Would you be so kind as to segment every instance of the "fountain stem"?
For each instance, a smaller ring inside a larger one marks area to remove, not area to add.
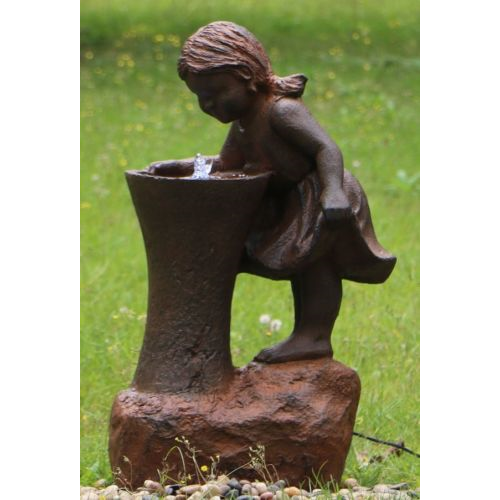
[[[132,386],[140,391],[161,393],[204,392],[219,387],[233,376],[229,339],[232,295],[246,236],[267,184],[268,175],[203,180],[159,177],[128,171],[126,177],[143,234],[147,257],[149,285],[147,319],[143,345]]]

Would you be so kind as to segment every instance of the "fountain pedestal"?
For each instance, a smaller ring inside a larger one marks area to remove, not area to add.
[[[271,365],[252,363],[241,369],[233,369],[229,343],[231,300],[245,241],[268,182],[268,175],[212,177],[208,180],[156,177],[131,170],[126,176],[145,242],[149,281],[147,321],[142,349],[131,388],[118,394],[112,408],[109,446],[110,460],[113,470],[124,483],[133,488],[141,486],[145,479],[158,479],[158,472],[165,468],[165,456],[169,475],[174,478],[178,473],[194,473],[193,464],[186,460],[185,467],[178,453],[169,453],[177,446],[176,437],[184,436],[200,451],[198,464],[210,464],[210,456],[220,455],[218,471],[229,472],[248,462],[248,449],[260,443],[265,446],[267,462],[276,468],[281,477],[297,484],[314,473],[327,480],[340,481],[351,439],[360,391],[359,378],[353,370],[328,358]],[[255,477],[256,471],[250,469],[238,471],[239,476]]]

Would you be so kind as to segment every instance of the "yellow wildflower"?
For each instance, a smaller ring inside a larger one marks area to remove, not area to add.
[[[176,35],[172,34],[168,35],[167,36],[167,41],[174,47],[180,47],[180,37]]]
[[[329,49],[329,54],[333,56],[339,56],[343,55],[343,49],[339,47],[331,47],[333,48]]]

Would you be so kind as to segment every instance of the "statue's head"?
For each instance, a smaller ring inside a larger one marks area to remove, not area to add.
[[[238,78],[244,80],[253,91],[269,92],[273,94],[283,96],[298,97],[302,95],[307,79],[304,75],[298,74],[282,78],[278,77],[273,73],[270,61],[261,43],[245,28],[230,22],[221,21],[211,23],[201,28],[187,39],[182,49],[178,64],[178,74],[185,81],[189,74],[204,74],[229,73]]]

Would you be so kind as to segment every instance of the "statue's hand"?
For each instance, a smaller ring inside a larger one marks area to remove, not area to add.
[[[327,222],[331,226],[335,227],[340,223],[348,220],[353,217],[353,212],[348,199],[343,190],[342,189],[332,192],[324,191],[321,196],[320,200],[321,206]]]
[[[160,176],[167,176],[172,177],[185,176],[192,175],[193,167],[184,162],[176,160],[170,160],[168,161],[164,161],[151,163],[145,170],[148,174]]]

